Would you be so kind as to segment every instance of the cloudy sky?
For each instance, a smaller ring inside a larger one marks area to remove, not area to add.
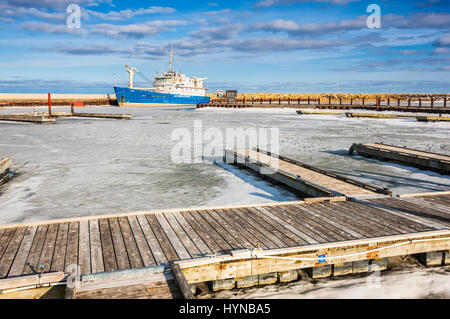
[[[142,71],[137,84],[149,87],[155,73],[168,65],[167,48],[171,45],[175,53],[175,66],[186,74],[207,77],[207,85],[211,90],[233,88],[248,92],[341,92],[450,92],[450,0],[389,1],[381,0],[362,1],[348,0],[205,0],[142,1],[108,0],[0,0],[0,92],[112,93],[114,80],[126,84],[127,76],[124,65],[129,63]],[[367,6],[373,3],[381,7],[381,28],[367,28]],[[70,4],[78,4],[81,9],[81,28],[69,28],[67,8]]]

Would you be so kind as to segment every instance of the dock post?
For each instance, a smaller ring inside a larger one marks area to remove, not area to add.
[[[446,107],[446,106],[447,102],[446,104],[447,100],[445,95],[444,100],[444,107]]]
[[[74,104],[75,103],[71,102],[71,114],[74,114]]]
[[[400,104],[400,98],[398,98],[397,105],[399,108],[400,106],[401,102]]]
[[[379,111],[379,108],[380,100],[378,96],[376,99],[376,110]]]
[[[411,103],[411,99],[409,96],[408,101],[408,105],[406,106],[410,107]]]
[[[308,97],[307,104],[310,105],[310,97]]]
[[[50,117],[52,116],[51,111],[51,93],[48,93],[48,116]]]
[[[434,100],[432,96],[431,98],[431,108],[433,108],[434,104]]]
[[[422,101],[420,97],[419,100],[419,109],[422,105]]]
[[[331,97],[329,97],[328,100],[328,104],[331,105]]]
[[[366,105],[365,104],[365,99],[363,96],[362,101],[362,106]]]
[[[388,98],[387,101],[387,106],[390,106],[390,98]]]
[[[342,105],[342,97],[340,97],[339,100],[339,105]]]

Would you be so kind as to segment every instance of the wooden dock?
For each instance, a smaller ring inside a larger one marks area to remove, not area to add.
[[[0,184],[4,183],[9,177],[10,170],[11,164],[11,160],[8,156],[8,158],[0,158]]]
[[[51,118],[47,116],[36,116],[32,114],[26,115],[0,115],[0,121],[21,122],[27,123],[42,124],[54,124],[55,122],[55,118]]]
[[[450,157],[444,154],[440,154],[400,147],[378,143],[373,144],[353,144],[349,150],[350,156],[355,152],[359,155],[367,157],[371,157],[382,160],[391,160],[399,162],[403,164],[436,171],[446,174],[450,174]]]
[[[416,117],[417,121],[422,122],[448,122],[450,121],[450,117],[434,116],[418,116]]]
[[[251,169],[263,177],[282,184],[292,189],[305,195],[315,197],[338,196],[375,196],[380,194],[391,195],[390,191],[386,189],[377,187],[343,176],[282,156],[261,150],[225,150],[226,158],[226,163],[233,163]]]
[[[119,114],[97,113],[78,113],[80,112],[72,113],[68,113],[58,112],[56,113],[52,113],[50,117],[47,113],[39,113],[35,114],[31,113],[18,114],[4,115],[0,115],[0,121],[26,122],[30,123],[41,124],[54,124],[57,118],[65,118],[76,117],[110,119],[123,119],[127,120],[132,118],[132,114]]]
[[[306,110],[297,110],[296,113],[300,115],[344,115],[349,118],[363,118],[386,119],[409,118],[420,118],[415,115],[392,114],[370,113],[347,112],[312,111]],[[425,117],[428,118],[436,118],[434,117]]]
[[[430,265],[450,263],[448,252],[450,248],[450,192],[398,198],[381,195],[377,198],[347,200],[343,198],[315,198],[315,202],[299,201],[257,205],[161,210],[26,223],[0,226],[0,293],[23,287],[68,283],[67,298],[74,298],[158,298],[189,297],[189,290],[195,290],[195,283],[210,281],[214,290],[235,287],[245,287],[270,282],[296,280],[298,269],[308,269],[314,278],[385,269],[386,257],[425,253],[425,262]],[[75,278],[75,287],[69,283],[77,264],[80,271]],[[179,289],[173,289],[175,282]]]

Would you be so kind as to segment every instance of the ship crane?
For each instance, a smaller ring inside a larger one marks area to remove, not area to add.
[[[127,63],[126,68],[126,69],[129,74],[129,83],[128,87],[131,88],[133,88],[134,78],[134,74],[135,72],[139,72],[139,70],[135,68],[130,66]]]

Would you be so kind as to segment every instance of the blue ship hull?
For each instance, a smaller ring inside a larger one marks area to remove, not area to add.
[[[210,98],[206,96],[190,96],[175,94],[171,94],[159,93],[148,90],[139,89],[124,87],[114,87],[115,93],[120,107],[121,106],[149,106],[157,104],[191,104],[208,103],[210,100]]]

